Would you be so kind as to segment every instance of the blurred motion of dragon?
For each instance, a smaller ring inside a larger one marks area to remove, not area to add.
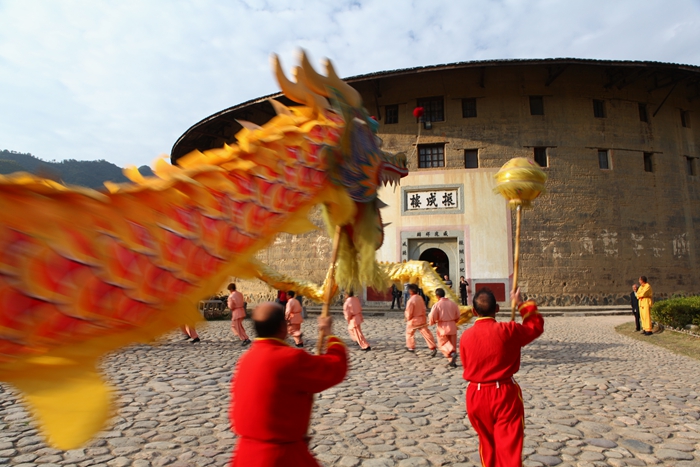
[[[393,283],[401,289],[401,285],[407,283],[417,284],[428,298],[431,304],[436,303],[438,299],[435,293],[436,288],[442,288],[445,292],[447,298],[458,304],[461,303],[451,287],[447,286],[431,264],[425,261],[407,261],[400,263],[379,263],[379,267],[386,277],[387,283]],[[304,297],[320,303],[324,300],[324,294],[329,280],[328,276],[322,285],[289,277],[275,271],[267,265],[253,260],[250,264],[251,270],[255,271],[254,275],[274,289],[283,290],[293,290]],[[457,325],[467,324],[473,316],[473,308],[469,306],[460,306],[460,317]]]
[[[328,230],[342,226],[336,281],[342,287],[387,286],[386,272],[374,259],[383,236],[377,191],[382,183],[395,182],[407,174],[405,155],[388,155],[379,148],[375,121],[369,117],[357,92],[338,78],[329,62],[326,76],[317,75],[303,54],[293,82],[286,79],[275,56],[273,60],[278,82],[287,97],[304,105],[288,107],[272,101],[278,114],[262,127],[244,122],[235,144],[182,157],[175,168],[161,159],[155,166],[156,177],[143,178],[135,168],[124,170],[133,183],[110,185],[103,191],[70,187],[27,174],[0,177],[0,380],[18,387],[50,444],[61,449],[76,448],[101,429],[110,415],[110,392],[95,368],[101,356],[127,344],[149,341],[175,327],[198,320],[197,301],[216,292],[230,276],[253,277],[253,255],[270,244],[279,232],[300,233],[313,228],[307,214],[320,203]]]

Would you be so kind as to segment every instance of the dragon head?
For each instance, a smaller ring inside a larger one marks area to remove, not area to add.
[[[294,101],[308,105],[331,121],[341,121],[343,129],[337,145],[325,147],[325,154],[328,161],[329,177],[334,186],[341,188],[348,202],[338,203],[328,203],[324,205],[324,217],[329,231],[334,232],[338,224],[342,227],[336,276],[338,284],[346,288],[357,288],[363,284],[384,288],[386,280],[375,259],[375,252],[383,244],[384,228],[379,210],[386,206],[378,197],[379,188],[383,185],[398,184],[400,179],[408,174],[407,161],[404,153],[390,154],[381,150],[381,141],[377,136],[378,122],[371,117],[363,106],[360,94],[337,76],[331,62],[326,59],[327,76],[319,75],[309,63],[306,54],[302,52],[299,66],[294,69],[295,83],[286,78],[276,57],[273,57],[273,64],[279,84],[285,95]]]

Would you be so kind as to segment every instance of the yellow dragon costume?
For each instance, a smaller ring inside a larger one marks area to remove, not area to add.
[[[305,105],[288,108],[273,101],[278,114],[262,127],[244,122],[235,145],[189,154],[178,161],[179,168],[160,160],[155,165],[156,177],[143,178],[134,167],[124,171],[133,183],[107,185],[105,192],[66,186],[27,174],[0,175],[0,379],[19,388],[50,444],[63,450],[77,447],[102,428],[110,413],[110,392],[95,368],[101,356],[128,344],[149,341],[175,327],[200,320],[197,301],[216,292],[230,276],[259,277],[274,285],[282,279],[252,257],[271,243],[279,232],[300,233],[314,227],[306,217],[314,206],[322,204],[328,229],[343,225],[336,279],[341,288],[371,285],[381,290],[392,281],[439,281],[434,271],[423,264],[379,265],[374,258],[383,236],[377,191],[381,183],[396,182],[407,173],[405,155],[389,155],[379,149],[375,123],[363,108],[359,93],[338,78],[329,62],[326,76],[317,75],[304,55],[295,71],[296,82],[288,81],[274,57],[276,75],[285,96]],[[312,293],[313,285],[289,280],[305,296],[319,300],[321,293]]]

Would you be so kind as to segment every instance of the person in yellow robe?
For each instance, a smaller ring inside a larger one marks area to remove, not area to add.
[[[643,335],[648,336],[653,334],[652,330],[651,309],[653,302],[653,293],[651,285],[647,281],[647,277],[642,275],[639,279],[640,286],[637,290],[636,294],[639,301],[639,313],[643,331]]]

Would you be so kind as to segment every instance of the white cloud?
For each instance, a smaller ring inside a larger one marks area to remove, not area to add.
[[[569,57],[661,61],[700,65],[700,2],[696,0],[603,1],[546,0],[460,1],[435,0],[428,2],[375,0],[326,2],[321,0],[224,2],[197,0],[112,2],[93,0],[50,2],[38,0],[0,0],[0,148],[32,153],[44,159],[107,159],[120,165],[149,163],[161,153],[167,153],[180,135],[194,123],[222,109],[277,90],[267,63],[270,52],[278,52],[288,70],[294,63],[297,47],[305,47],[315,62],[326,56],[333,59],[340,74],[346,76],[400,68],[481,59]]]

